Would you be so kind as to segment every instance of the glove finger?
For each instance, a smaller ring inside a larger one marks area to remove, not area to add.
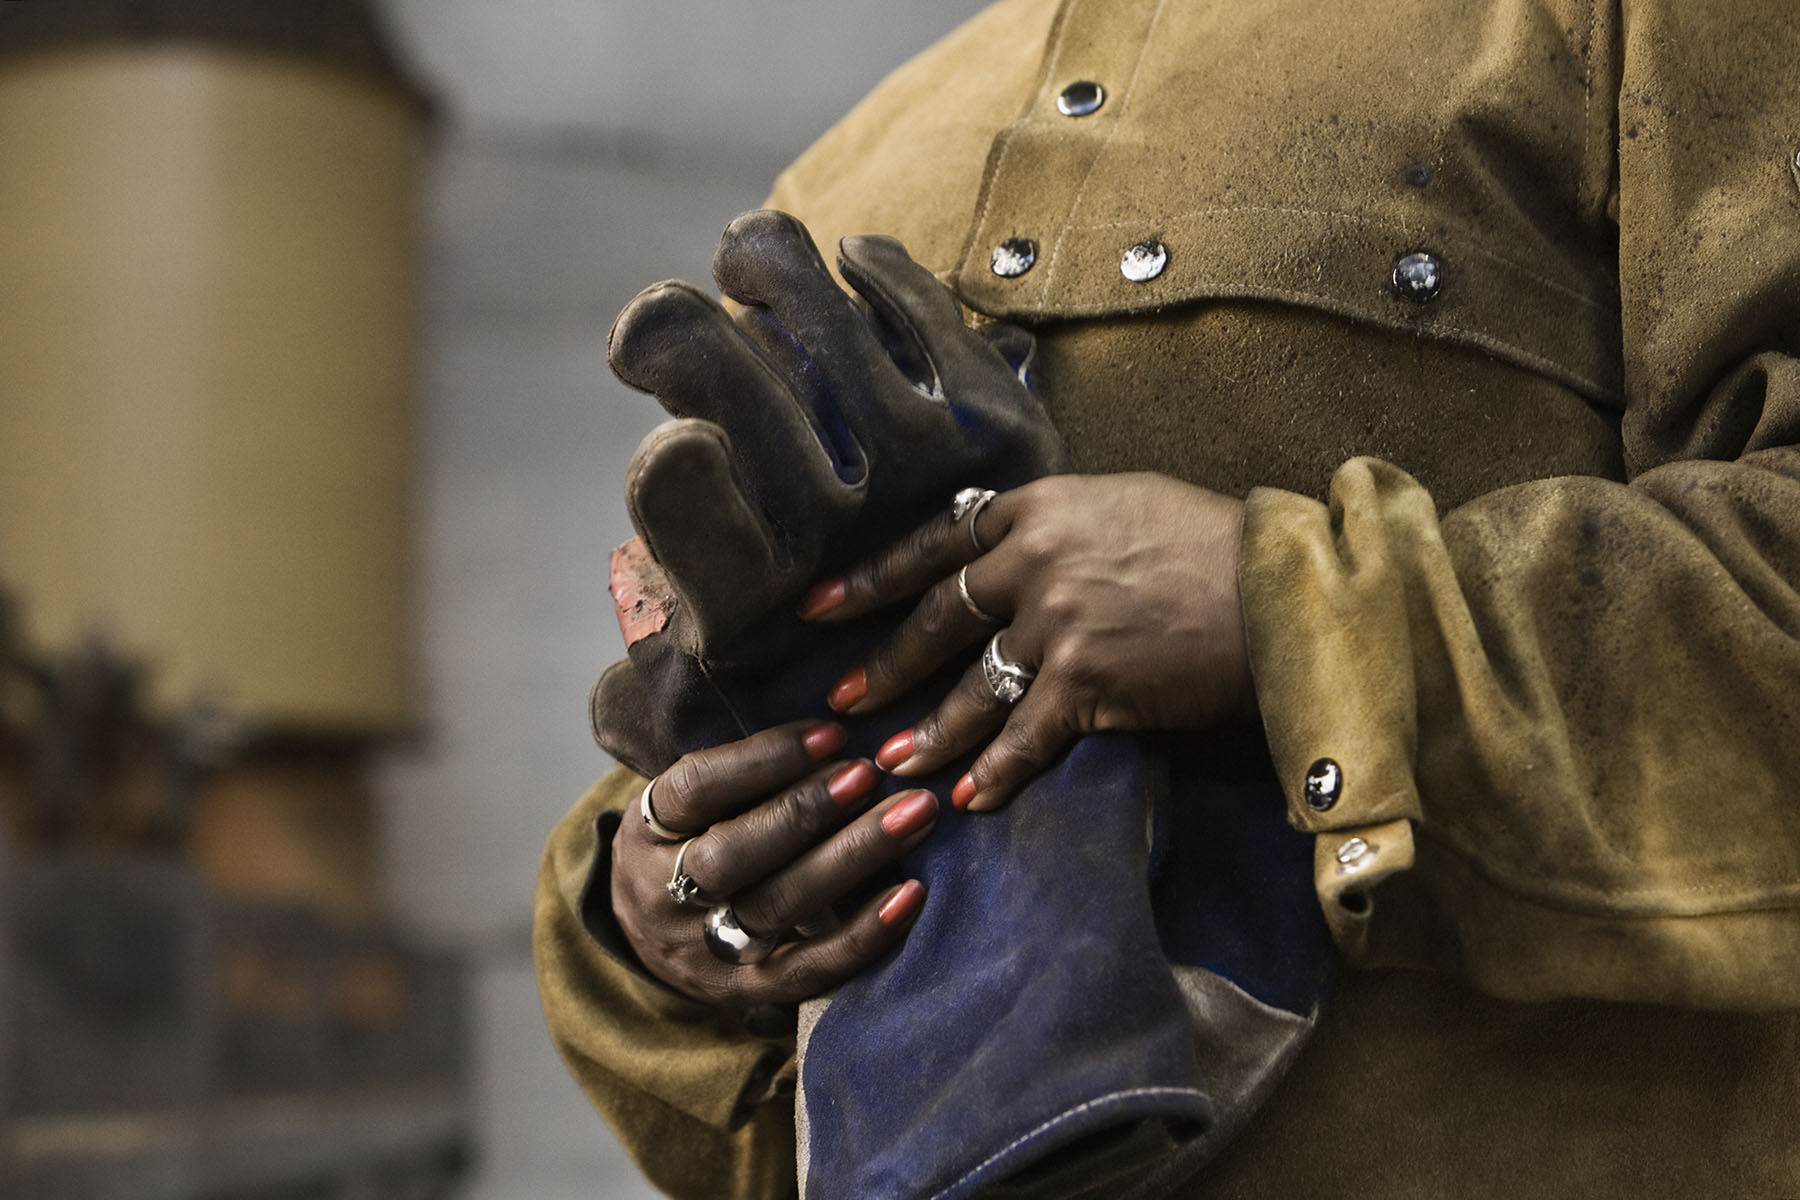
[[[862,298],[894,362],[920,392],[942,399],[945,395],[944,370],[981,350],[985,343],[964,324],[962,307],[947,287],[908,254],[898,239],[879,235],[848,236],[839,244],[839,272]]]
[[[657,728],[652,712],[650,697],[632,663],[627,659],[611,664],[595,683],[589,698],[591,724],[596,743],[617,761],[646,778],[653,777],[668,769],[677,756]]]
[[[780,365],[828,438],[846,426],[866,450],[869,432],[886,432],[880,401],[895,382],[889,357],[854,300],[835,282],[805,227],[797,219],[772,209],[739,215],[725,230],[714,260],[714,275],[725,294],[749,307],[744,322],[774,362]],[[837,445],[841,457],[852,459],[851,447]]]
[[[626,497],[629,516],[676,593],[685,624],[680,633],[686,650],[697,653],[730,637],[786,598],[816,567],[817,545],[797,547],[805,553],[779,554],[770,530],[743,492],[733,472],[732,446],[724,431],[710,422],[688,419],[668,422],[654,429],[637,448],[626,474]]]
[[[1008,486],[1048,470],[1066,469],[1066,455],[1047,415],[1025,384],[1035,363],[1035,338],[1012,326],[997,326],[994,338],[985,337],[964,325],[961,306],[947,287],[909,255],[898,240],[877,234],[843,238],[839,259],[840,272],[870,308],[875,323],[911,338],[917,345],[916,357],[929,363],[936,381],[935,394],[943,398],[972,460],[990,468],[1005,459],[1011,473],[983,478],[989,486]]]
[[[615,374],[628,385],[654,395],[673,416],[700,418],[721,427],[738,455],[745,486],[789,538],[807,541],[806,529],[818,526],[822,515],[845,508],[854,499],[837,474],[809,418],[790,391],[720,305],[690,285],[673,280],[644,290],[623,309],[609,334],[608,357]]]

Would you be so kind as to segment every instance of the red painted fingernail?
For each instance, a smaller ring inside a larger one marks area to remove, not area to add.
[[[908,729],[894,735],[881,747],[875,756],[875,763],[885,770],[891,770],[903,763],[913,755],[914,735],[912,730]]]
[[[798,615],[805,619],[815,619],[837,608],[844,602],[847,592],[845,581],[841,578],[833,578],[818,583],[804,593],[797,606]]]
[[[847,710],[864,698],[867,692],[867,677],[865,669],[859,666],[851,669],[835,684],[828,695],[827,700],[830,707],[839,712]]]
[[[879,907],[877,915],[881,923],[890,928],[896,928],[908,923],[915,918],[922,907],[925,896],[925,889],[919,880],[908,880]]]
[[[953,807],[960,811],[966,809],[976,793],[976,787],[971,773],[963,776],[958,780],[953,789],[951,798]]]
[[[832,722],[826,722],[815,726],[804,735],[802,740],[808,755],[816,761],[822,761],[837,753],[847,742],[847,733],[842,726]]]
[[[828,794],[839,807],[846,807],[872,789],[879,778],[878,772],[865,761],[859,760],[842,767],[828,781]]]
[[[903,840],[918,832],[932,822],[937,813],[937,801],[932,792],[925,790],[918,790],[911,793],[890,808],[882,817],[880,822],[884,831],[895,840]]]

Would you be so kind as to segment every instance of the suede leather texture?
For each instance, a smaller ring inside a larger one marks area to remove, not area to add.
[[[1155,469],[1251,500],[1240,572],[1264,725],[1295,823],[1318,836],[1320,901],[1350,961],[1310,1047],[1255,1122],[1191,1194],[1217,1197],[1800,1195],[1800,809],[1785,781],[1800,776],[1800,451],[1800,174],[1800,95],[1790,86],[1800,32],[1779,5],[1551,0],[1494,4],[1005,0],[896,73],[778,181],[772,202],[804,218],[821,242],[870,229],[896,236],[980,310],[1029,325],[1038,336],[1045,403],[1083,470]],[[1397,256],[1422,249],[1442,256],[1443,291],[1424,305],[1399,297],[1387,280]],[[1325,756],[1343,767],[1344,796],[1322,815],[1302,802],[1304,772]],[[986,271],[995,240],[1032,237],[1040,260],[1014,281]],[[1119,275],[1120,254],[1148,237],[1165,243],[1168,267],[1145,285]],[[1079,78],[1102,82],[1109,98],[1094,117],[1062,118],[1054,97]],[[1357,835],[1373,848],[1347,872],[1336,851]],[[614,1064],[636,1053],[615,1034],[594,1032]]]

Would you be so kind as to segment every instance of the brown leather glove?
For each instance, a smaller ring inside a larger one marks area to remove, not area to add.
[[[774,616],[786,618],[800,592],[820,574],[907,531],[966,485],[1004,488],[1069,467],[1060,440],[1028,387],[1033,348],[1029,335],[1007,326],[985,335],[969,327],[954,296],[890,237],[849,237],[840,247],[839,268],[861,301],[838,288],[801,223],[786,214],[765,210],[742,215],[725,230],[713,267],[722,291],[742,306],[735,316],[688,283],[665,282],[641,292],[617,318],[608,347],[611,366],[625,383],[653,394],[676,419],[658,428],[641,443],[627,473],[627,505],[648,553],[620,548],[612,584],[629,645],[652,636],[696,662],[777,663],[790,652],[765,643],[743,644],[742,633]],[[652,719],[643,674],[620,662],[601,676],[591,703],[596,737],[609,752],[641,773],[656,774],[676,755],[670,732]]]

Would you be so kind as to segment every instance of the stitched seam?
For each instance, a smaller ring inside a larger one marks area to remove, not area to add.
[[[1194,209],[1182,212],[1168,218],[1170,222],[1186,220],[1196,217],[1240,213],[1262,213],[1339,219],[1375,228],[1391,230],[1411,237],[1415,232],[1406,226],[1385,220],[1339,211],[1277,206],[1232,206]],[[1608,312],[1612,311],[1612,306],[1540,274],[1526,265],[1484,249],[1475,243],[1464,243],[1470,252],[1513,269],[1531,280],[1589,306]],[[1143,222],[1120,221],[1086,225],[1065,225],[1064,235],[1071,230],[1094,231],[1135,226]]]
[[[1069,4],[1060,17],[1056,31],[1056,44],[1042,80],[1024,114],[1000,133],[1000,147],[988,176],[988,183],[973,228],[978,233],[987,229],[987,223],[1006,159],[1014,142],[1014,134],[1018,126],[1029,121],[1031,113],[1042,100],[1047,89],[1053,85],[1067,39],[1067,28],[1082,0],[1069,0]]]
[[[1094,1108],[1108,1106],[1122,1100],[1144,1097],[1198,1097],[1204,1100],[1204,1095],[1193,1089],[1169,1087],[1145,1087],[1116,1092],[1084,1103],[1057,1115],[1011,1141],[944,1188],[933,1194],[932,1200],[939,1200],[978,1175],[998,1160],[1029,1140]]]
[[[1133,72],[1121,97],[1119,112],[1102,143],[1091,160],[1071,203],[1062,229],[1059,233],[1048,264],[1043,285],[1039,293],[1039,307],[1050,294],[1063,247],[1070,232],[1075,227],[1071,220],[1077,212],[1090,182],[1127,116],[1130,101],[1141,73],[1145,57],[1166,9],[1168,0],[1159,0],[1157,8],[1142,40]]]
[[[1471,344],[1503,352],[1519,362],[1553,378],[1562,379],[1601,398],[1616,397],[1615,390],[1554,360],[1489,334],[1446,323],[1420,325],[1372,315],[1335,295],[1289,289],[1235,288],[1212,298],[1228,295],[1235,298],[1316,301],[1319,309],[1357,320],[1369,321],[1386,327],[1445,340],[1461,339]],[[1073,317],[1108,314],[1119,310],[1109,307],[1097,307],[1091,310],[1074,309],[1062,315]]]
[[[1588,194],[1579,197],[1583,203],[1599,203],[1604,186],[1599,180],[1591,159],[1592,127],[1591,108],[1596,85],[1595,57],[1599,40],[1601,0],[1589,0],[1590,16],[1589,39],[1583,55],[1584,91],[1582,147],[1579,190]]]

